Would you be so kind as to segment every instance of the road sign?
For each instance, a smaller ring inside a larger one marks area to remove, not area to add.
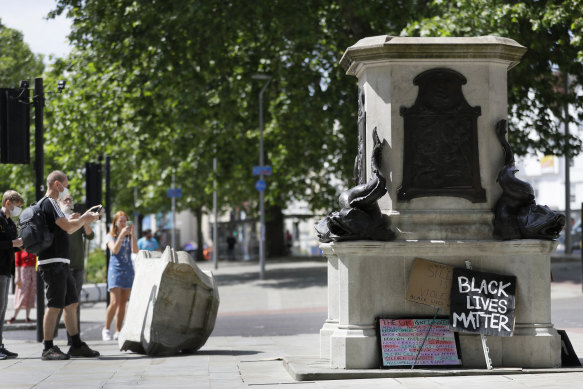
[[[254,166],[253,169],[253,175],[260,175],[262,174],[268,176],[272,175],[272,167],[268,165],[264,166]]]
[[[182,197],[182,192],[181,188],[171,188],[167,190],[167,196],[170,198],[178,198]]]
[[[259,191],[264,191],[266,188],[266,182],[263,180],[257,180],[255,186],[255,188]]]

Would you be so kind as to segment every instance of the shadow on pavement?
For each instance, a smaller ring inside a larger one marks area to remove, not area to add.
[[[249,350],[250,351],[242,350],[204,350],[200,351],[200,350],[191,354],[201,355],[218,356],[235,356],[256,355],[264,352]]]
[[[325,264],[320,267],[298,267],[286,269],[267,269],[265,272],[265,277],[260,286],[267,288],[275,288],[298,289],[316,286],[327,286],[327,268]],[[219,286],[239,285],[247,283],[255,282],[259,280],[259,271],[255,272],[249,272],[237,274],[215,275]]]
[[[327,311],[324,310],[320,312],[305,312],[270,314],[262,314],[231,316],[218,316],[214,330],[211,336],[232,336],[255,337],[278,336],[290,336],[302,334],[318,334],[327,317]]]
[[[574,261],[572,262],[567,262],[551,263],[551,271],[554,283],[563,283],[581,284],[582,276],[581,266],[581,262]]]
[[[122,353],[124,354],[116,355],[102,355],[98,358],[96,359],[103,360],[122,360],[133,359],[131,360],[142,359],[165,358],[169,356],[160,357],[156,356],[151,356],[134,353]],[[177,356],[181,356],[179,353]]]

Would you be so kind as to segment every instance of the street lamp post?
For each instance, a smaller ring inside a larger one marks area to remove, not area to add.
[[[45,107],[43,78],[35,78],[34,83],[35,87],[33,100],[35,111],[35,182],[36,201],[39,201],[44,195],[44,134],[44,105]],[[44,338],[43,328],[45,308],[45,302],[44,281],[38,272],[36,277],[37,293],[37,342],[41,342]]]
[[[264,122],[263,121],[263,94],[270,82],[272,78],[271,76],[263,74],[254,74],[251,79],[265,81],[265,83],[259,93],[259,120],[260,140],[259,165],[261,166],[260,177],[260,181],[264,181],[264,168],[263,170],[264,162],[263,137]],[[264,190],[259,189],[260,201],[260,229],[259,250],[260,272],[260,279],[264,279],[265,265],[265,220],[264,197]]]

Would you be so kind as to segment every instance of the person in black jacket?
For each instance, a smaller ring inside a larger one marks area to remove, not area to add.
[[[65,360],[71,357],[98,357],[101,353],[88,347],[86,343],[81,341],[79,330],[77,324],[77,310],[78,300],[75,282],[69,270],[69,235],[86,225],[99,219],[100,213],[96,212],[98,206],[92,208],[76,218],[67,218],[58,205],[57,200],[62,200],[69,194],[67,177],[62,171],[52,171],[47,178],[47,189],[46,196],[49,200],[42,202],[41,209],[44,214],[49,230],[54,234],[52,245],[39,253],[38,258],[38,272],[45,283],[47,303],[43,323],[44,348],[42,354],[41,360]],[[71,338],[71,346],[67,354],[63,353],[53,342],[58,315],[62,309],[66,328]]]
[[[18,354],[9,351],[4,347],[2,334],[8,300],[9,289],[11,277],[14,272],[14,268],[15,248],[23,246],[22,239],[17,237],[17,227],[10,217],[17,217],[20,213],[24,203],[23,199],[19,193],[13,190],[7,190],[2,197],[2,206],[0,210],[0,360],[17,357]]]

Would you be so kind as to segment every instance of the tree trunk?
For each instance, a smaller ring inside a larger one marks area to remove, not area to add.
[[[144,216],[142,213],[138,213],[138,225],[134,227],[136,230],[136,234],[137,238],[141,238],[143,234],[142,226],[143,224]],[[154,232],[155,231],[152,231],[152,235]]]
[[[284,256],[286,253],[284,241],[284,220],[281,207],[277,206],[272,206],[266,209],[266,237],[265,235],[266,243],[266,257],[277,257]]]
[[[203,256],[204,244],[202,230],[202,207],[198,207],[193,211],[195,212],[196,222],[197,246],[198,248],[196,252],[196,261],[199,262],[204,261],[204,254]]]

